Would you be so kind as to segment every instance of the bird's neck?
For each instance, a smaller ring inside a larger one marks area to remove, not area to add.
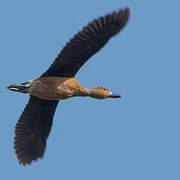
[[[77,92],[73,95],[75,96],[86,97],[90,97],[98,99],[101,99],[98,97],[98,93],[97,88],[95,88],[87,89],[81,86],[78,90],[79,91],[75,91]]]
[[[89,89],[86,89],[86,94],[88,95],[85,95],[96,99],[102,99],[102,95],[101,94],[98,90],[98,88],[93,88]]]

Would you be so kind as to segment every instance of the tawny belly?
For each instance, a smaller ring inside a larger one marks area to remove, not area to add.
[[[51,90],[50,92],[47,88],[46,91],[42,92],[43,91],[39,92],[35,91],[30,94],[34,96],[35,96],[41,99],[48,100],[63,100],[67,99],[71,97],[73,97],[73,93],[69,91],[65,90],[67,91],[63,90],[53,91]]]

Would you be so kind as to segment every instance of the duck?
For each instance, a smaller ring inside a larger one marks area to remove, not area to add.
[[[13,84],[7,87],[9,90],[29,94],[29,100],[22,113],[15,127],[15,133],[14,144],[15,152],[19,161],[19,163],[25,165],[42,158],[45,152],[47,139],[51,130],[54,115],[59,101],[74,97],[89,97],[101,100],[108,98],[120,98],[121,96],[113,93],[109,90],[103,87],[100,87],[88,89],[82,86],[75,77],[79,69],[86,63],[89,58],[100,50],[111,38],[117,34],[124,28],[128,21],[130,13],[129,8],[126,8],[118,10],[95,19],[79,31],[64,47],[47,70],[39,77],[20,84]]]

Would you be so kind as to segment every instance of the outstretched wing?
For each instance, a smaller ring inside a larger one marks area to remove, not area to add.
[[[48,136],[51,129],[53,117],[58,103],[58,101],[52,100],[42,100],[36,97],[32,96],[31,96],[28,103],[25,108],[17,124],[16,123],[15,134],[15,142],[14,140],[15,150],[20,163],[24,165],[28,163],[29,165],[33,160],[37,160],[38,158],[42,158],[45,150],[46,144],[46,140]]]
[[[69,41],[63,49],[50,67],[41,77],[49,76],[68,77],[73,77],[84,63],[94,54],[98,51],[107,43],[110,38],[118,33],[126,24],[128,20],[129,16],[129,9],[127,8],[123,10],[122,9],[117,12],[114,12],[98,19],[97,19],[90,23],[85,27]]]

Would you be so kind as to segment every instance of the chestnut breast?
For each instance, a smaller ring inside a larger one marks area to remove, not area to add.
[[[44,78],[40,78],[36,79],[34,85],[30,88],[29,93],[34,96],[36,96],[42,99],[49,100],[63,100],[72,97],[82,95],[87,92],[85,90],[75,78],[57,77],[42,77]]]

